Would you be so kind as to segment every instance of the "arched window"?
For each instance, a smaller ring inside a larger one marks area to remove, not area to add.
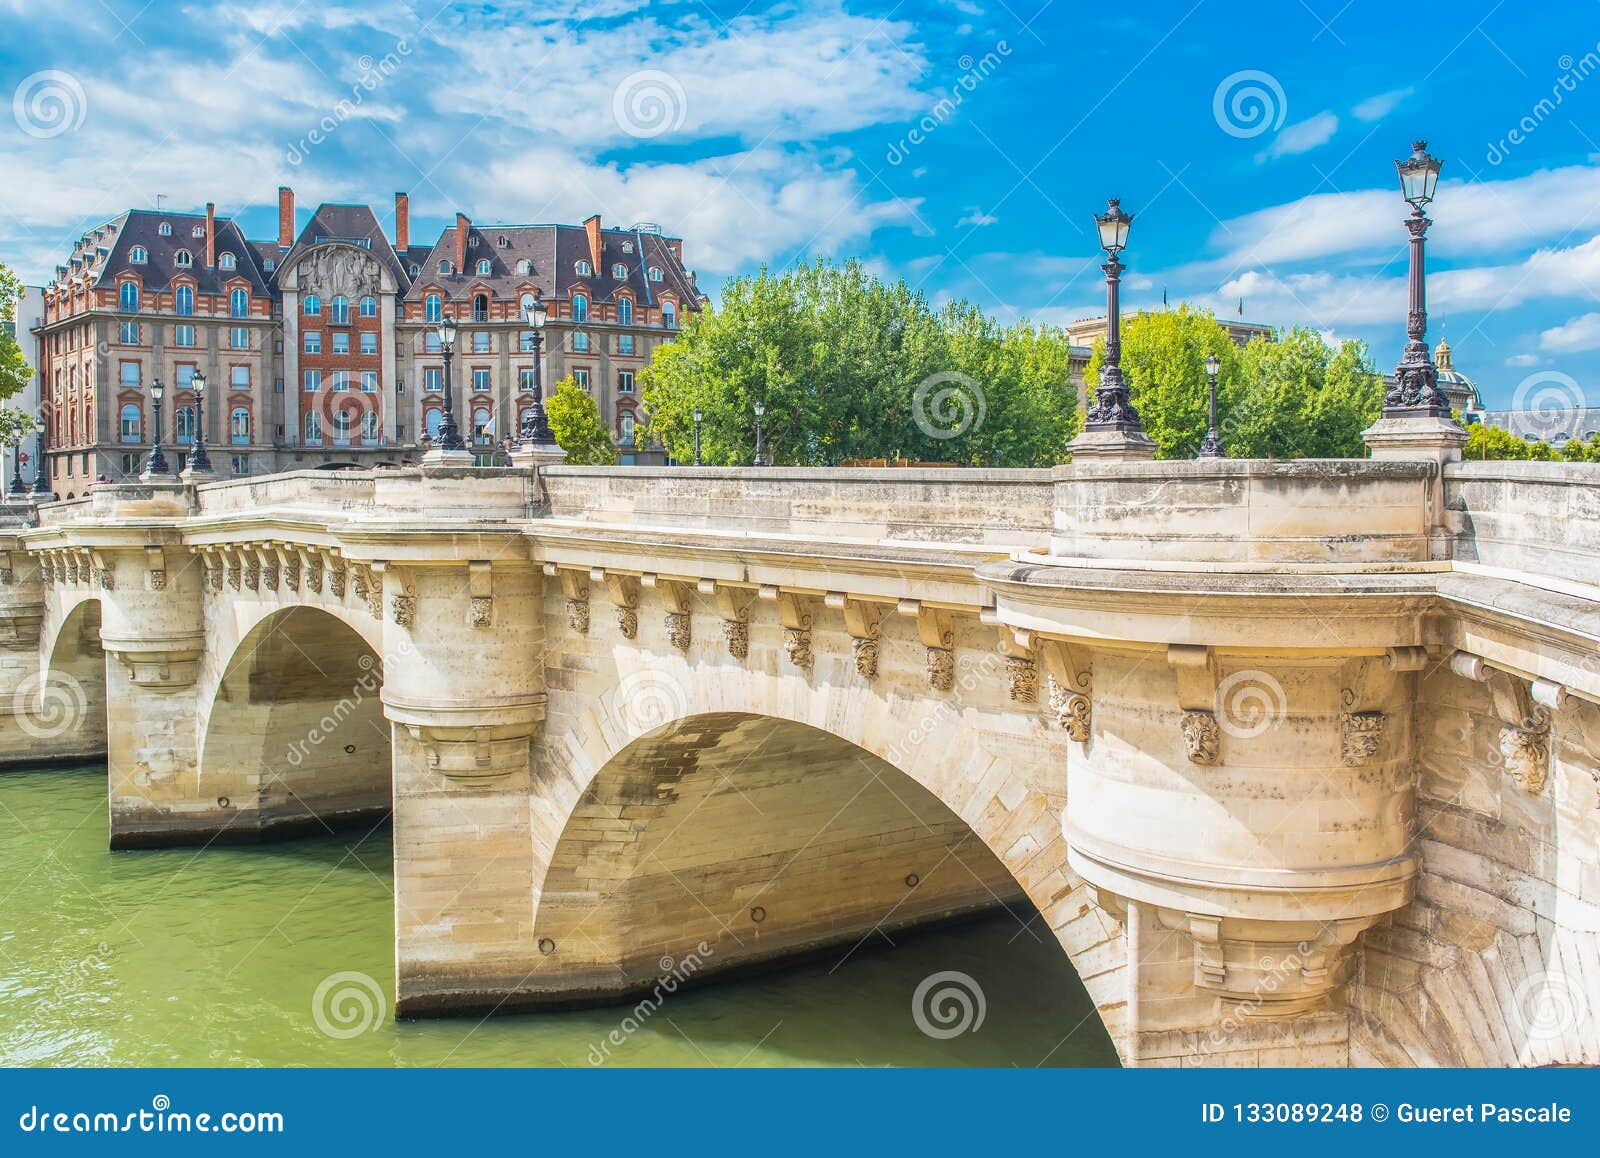
[[[351,420],[349,408],[342,408],[335,411],[332,417],[333,436],[336,443],[348,443],[351,435]]]
[[[219,270],[231,271],[236,269],[236,258],[234,254],[227,252],[220,254],[218,261]]]
[[[140,264],[147,264],[148,256],[147,250],[141,246],[134,246],[130,251],[129,259],[131,263]]]
[[[230,295],[230,313],[232,317],[243,318],[249,316],[249,296],[248,291],[241,289],[234,289]]]
[[[373,411],[369,411],[363,415],[361,426],[361,438],[364,443],[377,443],[380,437],[378,415]]]
[[[472,300],[472,321],[488,321],[488,296],[480,293],[474,296]]]
[[[663,327],[672,329],[676,328],[676,309],[674,303],[670,301],[663,301],[661,306]]]
[[[333,325],[349,325],[349,299],[342,295],[337,295],[330,302],[330,317]]]
[[[191,316],[194,312],[194,291],[192,287],[185,285],[179,285],[175,292],[174,305],[175,313],[181,316]]]
[[[192,266],[192,256],[188,250],[184,249],[178,249],[174,255],[174,265],[178,268],[188,268]]]
[[[364,318],[374,318],[378,316],[378,303],[376,298],[371,296],[365,296],[360,299],[359,308],[360,316]]]
[[[304,416],[304,443],[311,445],[320,444],[322,437],[320,415],[317,411],[309,411]]]
[[[240,407],[232,409],[230,421],[231,442],[236,445],[248,445],[250,441],[250,412],[247,408]]]
[[[492,262],[488,259],[480,259],[476,264],[477,275],[485,277],[490,276],[492,272]]]
[[[626,280],[628,275],[627,267],[621,263],[615,263],[612,268],[612,277],[616,280]]]
[[[321,299],[316,295],[308,295],[303,300],[303,315],[309,317],[317,317],[321,315]]]
[[[439,260],[437,267],[437,272],[441,275],[448,275],[451,270],[451,263],[447,260]]]
[[[426,411],[424,418],[424,426],[426,434],[431,438],[437,439],[442,421],[442,411],[437,408],[431,408]]]
[[[490,422],[490,411],[486,408],[478,408],[473,411],[473,430],[472,434],[474,442],[482,444],[489,442],[491,437],[488,429]]]
[[[633,303],[631,299],[624,297],[618,300],[618,320],[621,325],[631,325],[633,321]]]
[[[170,223],[164,222],[159,225],[158,232],[161,236],[171,236],[172,230]]]
[[[517,275],[522,276],[527,276],[532,274],[532,262],[528,259],[521,259],[516,264],[515,270]]]
[[[652,266],[648,270],[648,277],[651,282],[659,282],[663,281],[663,272],[660,267]]]
[[[435,323],[442,320],[442,303],[440,294],[428,294],[425,298],[425,321]]]
[[[194,407],[185,406],[177,409],[174,414],[176,439],[181,445],[194,442],[196,424],[195,420],[196,416]]]
[[[624,444],[631,444],[634,440],[635,417],[632,411],[623,411],[619,418],[619,426],[620,442]]]
[[[140,297],[138,285],[132,282],[124,282],[119,289],[119,308],[125,312],[134,312],[139,309]]]
[[[572,316],[574,321],[582,322],[587,320],[588,310],[588,300],[585,294],[573,294],[572,301]]]
[[[120,414],[120,438],[123,443],[138,443],[142,441],[142,412],[138,405],[131,403],[122,406]]]
[[[581,277],[587,277],[591,275],[591,268],[590,263],[586,260],[578,259],[574,264],[575,275]]]

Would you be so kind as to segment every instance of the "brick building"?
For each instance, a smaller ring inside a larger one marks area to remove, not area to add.
[[[458,424],[480,454],[488,456],[500,438],[515,432],[532,398],[533,354],[522,306],[537,293],[550,309],[542,348],[546,392],[572,375],[590,390],[621,443],[630,444],[638,413],[636,373],[704,301],[682,259],[682,242],[647,224],[608,229],[596,215],[580,225],[475,225],[462,213],[433,244],[412,244],[407,195],[396,195],[392,236],[365,205],[322,204],[299,227],[293,190],[282,188],[277,239],[254,242],[209,204],[204,215],[133,209],[83,235],[44,291],[35,362],[44,385],[48,460],[56,493],[76,497],[99,476],[125,477],[141,470],[155,429],[150,387],[158,377],[166,387],[161,439],[176,470],[185,460],[198,428],[192,377],[203,372],[205,438],[214,468],[222,477],[299,468],[399,463],[418,457],[441,418],[443,359],[435,326],[446,315],[459,323],[452,378]]]

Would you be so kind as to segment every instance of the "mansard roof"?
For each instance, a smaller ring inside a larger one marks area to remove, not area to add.
[[[267,297],[269,292],[255,250],[232,219],[215,217],[215,255],[219,264],[216,268],[205,267],[206,238],[193,236],[196,228],[204,230],[207,218],[202,214],[167,213],[149,210],[131,210],[84,236],[91,240],[88,246],[81,240],[71,260],[75,263],[86,257],[95,259],[84,262],[85,271],[93,274],[96,285],[110,285],[124,273],[136,274],[147,292],[163,292],[171,288],[173,279],[180,276],[193,280],[198,293],[222,294],[241,277],[250,284],[251,293]],[[219,268],[224,253],[232,253],[237,261],[234,271]],[[193,262],[185,268],[175,264],[178,251],[187,250]],[[134,262],[131,257],[136,247],[145,249],[146,261]],[[160,230],[163,223],[171,227],[166,235]]]
[[[382,226],[370,207],[363,205],[325,203],[318,206],[292,246],[279,257],[274,278],[312,247],[329,242],[346,242],[367,248],[393,275],[398,286],[405,288],[410,280],[407,269],[393,248]]]

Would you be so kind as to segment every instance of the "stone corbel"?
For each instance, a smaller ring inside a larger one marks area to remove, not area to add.
[[[1180,721],[1186,754],[1191,763],[1203,765],[1214,765],[1220,762],[1220,731],[1215,712],[1216,696],[1218,681],[1215,660],[1211,649],[1205,645],[1171,644],[1167,650],[1167,659],[1177,678],[1179,706],[1183,713]]]
[[[225,544],[221,549],[222,556],[225,562],[226,582],[231,589],[238,591],[242,589],[243,554],[235,547]]]
[[[391,621],[400,627],[410,629],[414,623],[417,601],[415,587],[405,569],[393,565],[385,561],[375,561],[370,566],[369,610],[375,618],[382,619],[383,599],[387,589],[389,596],[389,609]]]
[[[277,557],[284,590],[299,593],[301,582],[301,557],[299,551],[291,545],[275,543],[272,548]]]
[[[784,631],[784,649],[791,662],[800,670],[809,671],[814,667],[814,655],[812,647],[812,632],[813,618],[810,598],[792,591],[787,591],[776,585],[763,585],[759,591],[759,598],[776,604],[779,621]]]
[[[1379,678],[1378,661],[1371,657],[1351,657],[1341,667],[1341,762],[1347,767],[1360,767],[1371,763],[1380,751],[1387,718],[1381,707],[1381,688],[1385,681]],[[1388,670],[1401,670],[1398,664],[1411,662],[1410,658],[1385,655],[1382,666]]]
[[[1092,670],[1089,653],[1080,646],[1061,640],[1043,640],[1039,650],[1050,679],[1049,705],[1071,740],[1082,743],[1090,739],[1092,719]]]
[[[664,624],[669,643],[679,651],[687,651],[691,642],[692,623],[691,616],[691,585],[682,581],[664,578],[654,573],[647,573],[642,576],[642,586],[660,591],[664,607]]]
[[[637,614],[639,581],[636,577],[611,572],[597,568],[591,571],[591,579],[605,582],[608,597],[616,609],[619,630],[623,637],[630,640],[636,639],[638,631],[638,618]]]
[[[373,619],[381,621],[383,617],[384,581],[383,564],[379,563],[352,564],[356,571],[357,579],[356,595],[365,599],[369,613]]]
[[[739,660],[747,659],[749,651],[749,608],[757,593],[753,588],[735,586],[710,580],[701,580],[697,586],[700,594],[713,596],[722,624],[722,631],[729,656]]]
[[[855,666],[858,675],[867,680],[877,678],[879,661],[880,621],[883,609],[881,605],[852,598],[842,592],[827,592],[823,602],[828,608],[842,611],[846,629],[852,640]]]
[[[915,619],[919,637],[927,652],[927,668],[930,687],[938,691],[950,691],[954,685],[954,634],[949,614],[915,599],[901,599],[897,605],[898,613]]]
[[[279,558],[270,542],[254,547],[253,553],[258,562],[262,590],[275,591],[279,590],[281,574]]]
[[[39,566],[42,585],[48,586],[54,584],[54,570],[53,557],[51,552],[46,551],[39,554]]]
[[[328,554],[327,559],[327,569],[329,593],[334,598],[342,599],[346,596],[348,576],[348,565],[342,556],[335,551]]]
[[[157,691],[171,691],[193,685],[197,681],[203,642],[198,637],[167,640],[104,639],[105,651],[123,664],[133,685]]]
[[[323,558],[320,552],[301,548],[299,552],[304,579],[304,588],[307,594],[318,594],[322,592],[325,572]]]
[[[488,560],[473,560],[468,562],[469,596],[469,624],[474,628],[485,628],[491,626],[493,609],[492,572],[492,562]]]
[[[111,558],[100,552],[89,552],[90,570],[93,585],[104,591],[115,590],[115,576]]]
[[[1006,662],[1008,696],[1013,703],[1034,704],[1038,698],[1038,649],[1036,635],[1026,631],[1015,631],[1005,624],[996,624],[999,635],[998,647]]]
[[[14,574],[12,556],[9,551],[0,551],[0,586],[12,586],[15,578]]]
[[[521,734],[505,735],[505,729],[492,727],[471,727],[445,728],[407,724],[408,733],[422,746],[428,767],[442,776],[468,786],[485,784],[528,769],[531,737],[525,729],[514,729]]]
[[[167,569],[163,549],[158,546],[147,546],[145,550],[147,570],[148,585],[150,590],[157,591],[165,590],[167,585]]]
[[[1485,684],[1489,690],[1495,714],[1502,725],[1495,752],[1513,781],[1529,795],[1540,795],[1548,781],[1550,729],[1553,711],[1566,704],[1566,688],[1544,678],[1529,680],[1510,672],[1489,666],[1481,657],[1458,650],[1451,655],[1450,664],[1452,671],[1464,678]]]

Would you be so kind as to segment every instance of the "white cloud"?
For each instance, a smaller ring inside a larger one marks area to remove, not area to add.
[[[997,223],[999,218],[974,206],[962,217],[956,222],[957,228],[969,227],[983,227]]]
[[[1288,126],[1279,132],[1265,151],[1257,156],[1258,162],[1274,158],[1305,153],[1326,143],[1336,132],[1339,124],[1338,117],[1330,111],[1323,111],[1304,121]]]
[[[1514,367],[1528,367],[1536,365],[1541,361],[1536,355],[1529,353],[1521,353],[1512,355],[1505,359],[1505,364]]]
[[[1572,353],[1600,349],[1600,312],[1590,312],[1571,319],[1561,325],[1544,330],[1540,335],[1540,348],[1555,353]]]
[[[1414,92],[1412,86],[1371,96],[1354,106],[1351,113],[1359,120],[1365,122],[1379,121]]]

